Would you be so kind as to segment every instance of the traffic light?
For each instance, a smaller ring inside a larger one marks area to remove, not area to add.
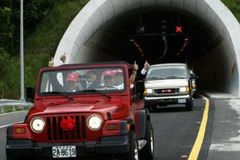
[[[178,33],[182,33],[183,31],[183,27],[179,25],[175,27],[175,32]]]

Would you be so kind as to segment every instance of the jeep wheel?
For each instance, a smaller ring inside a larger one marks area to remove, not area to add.
[[[6,155],[6,160],[19,160],[19,157],[15,157],[14,155]],[[20,159],[23,158],[25,160],[29,160],[24,158],[26,157],[20,157]]]
[[[12,156],[8,156],[7,155],[6,160],[16,160],[18,159]]]
[[[152,126],[150,121],[147,121],[146,128],[146,136],[145,138],[147,141],[146,145],[139,151],[140,153],[140,159],[143,160],[153,160],[154,156],[154,134]]]
[[[192,111],[193,107],[193,101],[194,100],[190,99],[188,101],[187,99],[186,108],[187,111]]]
[[[135,138],[135,134],[133,131],[128,134],[130,134],[129,137],[129,152],[121,155],[120,154],[118,159],[121,160],[139,160],[139,150],[137,140]]]

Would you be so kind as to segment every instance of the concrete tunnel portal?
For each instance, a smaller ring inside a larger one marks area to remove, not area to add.
[[[239,59],[240,47],[236,44],[240,44],[237,38],[240,34],[240,29],[239,24],[231,13],[220,1],[206,0],[193,0],[189,1],[185,0],[124,0],[120,1],[114,0],[104,0],[100,2],[96,0],[91,0],[79,13],[74,19],[68,28],[59,44],[54,60],[56,66],[61,64],[59,58],[64,51],[67,55],[67,63],[82,63],[99,61],[120,60],[126,61],[132,63],[136,60],[140,68],[146,60],[150,62],[150,64],[178,62],[185,63],[199,76],[198,83],[198,87],[203,90],[227,92],[237,95],[239,94]]]

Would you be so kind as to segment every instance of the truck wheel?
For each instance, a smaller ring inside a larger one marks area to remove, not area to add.
[[[129,152],[124,154],[119,155],[119,158],[117,159],[122,160],[139,160],[139,150],[137,140],[135,138],[135,134],[132,130],[129,134],[130,134],[129,137]]]
[[[153,160],[154,156],[154,134],[152,126],[150,121],[145,122],[147,123],[146,126],[146,136],[145,138],[147,141],[146,145],[139,151],[140,153],[140,159],[143,160]]]
[[[156,106],[149,106],[148,108],[150,113],[152,113],[156,110]]]
[[[192,111],[193,107],[193,100],[191,99],[189,100],[187,100],[186,107],[187,111]]]

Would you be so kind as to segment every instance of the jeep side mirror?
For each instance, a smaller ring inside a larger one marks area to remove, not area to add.
[[[27,87],[26,89],[26,93],[27,101],[33,102],[34,101],[35,89],[31,87]]]

